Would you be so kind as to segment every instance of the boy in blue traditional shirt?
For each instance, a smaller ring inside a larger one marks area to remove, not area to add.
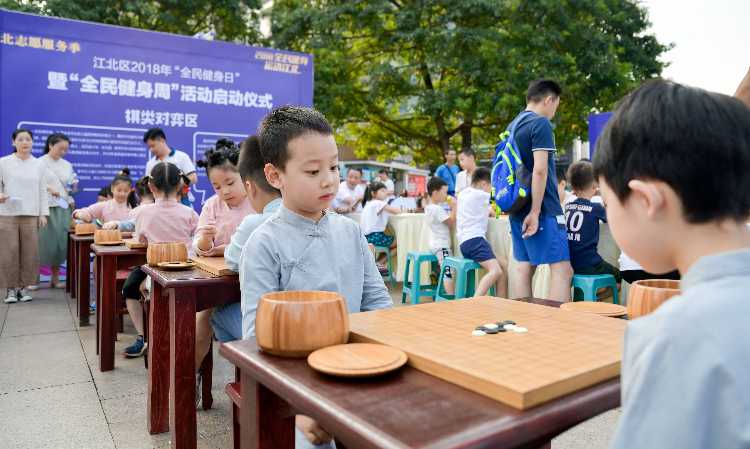
[[[350,219],[330,211],[331,203],[335,197],[339,186],[338,151],[331,128],[323,115],[313,109],[284,105],[265,116],[258,133],[260,151],[266,163],[264,170],[269,184],[281,192],[283,204],[274,214],[254,231],[243,248],[240,260],[240,274],[243,338],[254,337],[256,312],[259,298],[268,292],[295,290],[320,290],[336,292],[343,297],[350,313],[393,307],[393,303],[380,274],[366,240],[358,224]],[[314,444],[330,439],[321,428],[311,420],[298,418],[298,425]]]
[[[591,163],[587,161],[580,161],[575,163],[569,168],[568,175],[576,199],[567,203],[565,209],[569,250],[571,264],[575,274],[589,275],[610,274],[614,276],[618,284],[621,282],[620,271],[616,268],[602,259],[597,250],[599,239],[599,222],[606,222],[606,211],[602,205],[591,201],[596,194],[597,188]]]
[[[621,101],[598,141],[593,166],[606,207],[610,229],[619,246],[648,272],[663,273],[677,268],[682,275],[681,292],[649,315],[631,321],[626,328],[621,374],[622,388],[622,414],[611,448],[671,448],[690,449],[750,447],[750,327],[747,322],[750,315],[750,231],[746,223],[750,210],[750,110],[737,99],[661,80],[646,83]]]

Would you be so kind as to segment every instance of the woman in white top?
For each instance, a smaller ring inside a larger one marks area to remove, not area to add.
[[[38,228],[46,226],[49,213],[47,194],[47,169],[45,164],[31,154],[33,142],[32,132],[24,129],[18,129],[13,132],[12,138],[15,152],[0,159],[0,240],[5,245],[0,253],[0,288],[7,288],[6,303],[31,301],[32,297],[24,287],[36,283],[39,271]]]
[[[44,154],[40,159],[49,170],[49,182],[47,187],[49,211],[49,217],[47,226],[39,230],[39,252],[41,265],[50,267],[51,271],[50,288],[59,288],[63,286],[59,281],[60,265],[66,260],[67,252],[67,235],[70,224],[74,201],[70,195],[77,187],[77,178],[70,163],[63,158],[69,149],[70,141],[66,135],[61,133],[53,133],[48,137],[45,145]]]

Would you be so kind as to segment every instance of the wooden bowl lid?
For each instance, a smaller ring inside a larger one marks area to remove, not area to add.
[[[278,302],[281,303],[290,302],[294,303],[317,302],[329,302],[343,300],[343,297],[339,294],[335,292],[325,291],[315,291],[296,290],[292,291],[282,291],[270,292],[261,296],[264,301]]]
[[[627,310],[624,306],[602,302],[580,301],[578,302],[568,302],[561,305],[560,309],[571,311],[597,314],[598,315],[613,317],[619,317],[627,314]]]
[[[408,358],[404,352],[396,348],[384,345],[365,343],[352,343],[332,346],[320,349],[310,354],[307,360],[309,365],[315,370],[331,375],[345,377],[365,377],[381,375],[399,368],[407,362]]]
[[[648,279],[644,280],[640,280],[636,281],[631,285],[631,289],[636,286],[641,288],[652,289],[669,290],[680,291],[680,281],[667,279]]]

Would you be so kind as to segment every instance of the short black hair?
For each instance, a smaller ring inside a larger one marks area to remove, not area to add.
[[[275,109],[265,116],[261,123],[257,134],[260,142],[260,150],[266,163],[271,163],[280,170],[284,170],[285,165],[289,158],[288,143],[292,140],[308,133],[317,133],[327,136],[333,134],[333,130],[323,114],[312,108],[286,105]]]
[[[183,182],[184,182],[183,175],[179,168],[173,163],[161,161],[157,163],[151,171],[150,182],[157,190],[168,196],[179,191]]]
[[[464,156],[469,156],[475,158],[476,156],[476,155],[475,151],[471,148],[463,148],[460,153],[466,155]]]
[[[386,174],[387,176],[388,172],[385,168],[383,168],[378,171],[378,174]]]
[[[491,173],[489,169],[485,167],[479,167],[472,173],[471,180],[471,184],[474,185],[479,182],[484,181],[491,183]]]
[[[556,173],[557,183],[559,183],[562,181],[566,181],[567,183],[567,172],[565,166],[560,164],[556,164],[555,169]]]
[[[599,137],[593,163],[595,176],[605,181],[621,202],[626,201],[631,191],[627,183],[634,179],[661,181],[670,186],[681,200],[685,218],[690,223],[702,223],[727,219],[746,221],[750,209],[750,109],[735,98],[663,80],[655,80],[646,83],[622,99]]]
[[[250,182],[265,192],[270,193],[280,194],[279,190],[270,185],[265,175],[264,169],[265,163],[261,154],[259,140],[257,136],[251,136],[241,144],[238,166],[241,178],[246,182]]]
[[[448,148],[444,150],[443,153],[445,155],[452,151],[452,152],[456,152],[455,148]]]
[[[443,188],[444,186],[448,186],[447,182],[438,176],[434,176],[427,182],[427,191],[430,196],[435,192]]]
[[[150,128],[144,133],[143,140],[145,144],[148,140],[152,140],[161,139],[166,140],[166,136],[164,132],[161,128]]]
[[[237,167],[239,156],[239,149],[233,140],[222,138],[216,141],[215,146],[204,153],[205,159],[196,161],[196,166],[206,168],[207,172],[211,169],[217,167],[221,167],[232,171],[237,172]]]
[[[562,93],[562,88],[557,82],[549,79],[539,79],[530,82],[527,90],[526,99],[528,103],[538,103],[548,96],[560,97]]]
[[[361,168],[355,167],[347,167],[347,174],[348,176],[349,171],[356,171],[360,173],[361,176],[363,174],[363,170]]]
[[[62,133],[51,133],[46,140],[45,146],[43,151],[44,155],[49,153],[51,147],[60,142],[63,141],[70,143],[70,140],[68,136]]]
[[[571,165],[568,171],[568,175],[572,189],[575,191],[582,191],[592,186],[595,181],[594,173],[592,164],[590,162],[581,160]]]

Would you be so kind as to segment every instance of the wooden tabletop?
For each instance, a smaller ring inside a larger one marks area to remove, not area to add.
[[[222,344],[220,351],[223,356],[288,403],[295,411],[312,416],[349,448],[418,449],[449,449],[510,448],[542,446],[555,436],[581,422],[620,405],[620,379],[610,380],[525,411],[520,411],[407,366],[397,372],[377,378],[357,380],[336,378],[317,373],[308,366],[305,359],[285,359],[261,353],[254,339]]]
[[[106,255],[117,256],[125,255],[142,254],[146,254],[146,248],[140,248],[132,249],[127,247],[123,244],[119,245],[100,245],[92,244],[91,247],[92,251],[98,256]]]
[[[71,239],[76,242],[93,242],[94,240],[94,234],[82,235],[71,234]]]
[[[165,270],[147,265],[143,265],[142,270],[165,289],[191,287],[206,287],[224,285],[228,283],[235,283],[239,286],[239,278],[237,275],[231,276],[217,276],[198,268],[194,268],[187,270]]]

